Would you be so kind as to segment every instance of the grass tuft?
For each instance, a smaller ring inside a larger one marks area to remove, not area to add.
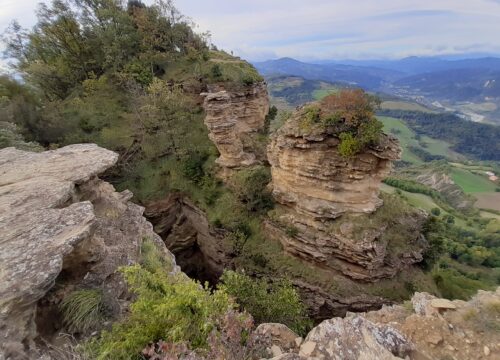
[[[76,332],[83,333],[93,330],[106,318],[106,308],[102,291],[100,290],[91,290],[86,289],[74,291],[64,298],[60,306],[63,314],[63,320],[65,324],[71,332],[76,333]]]

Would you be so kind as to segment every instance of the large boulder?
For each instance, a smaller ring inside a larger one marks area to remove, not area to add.
[[[118,194],[111,185],[97,178],[99,174],[115,164],[118,158],[118,154],[91,144],[68,146],[57,150],[35,153],[8,148],[0,150],[0,225],[2,232],[0,258],[0,339],[0,359],[36,358],[39,354],[33,341],[39,336],[46,337],[46,341],[63,327],[58,310],[58,306],[65,294],[78,288],[98,288],[111,295],[118,316],[128,296],[125,283],[117,271],[118,267],[136,262],[139,258],[141,241],[148,237],[171,259],[172,271],[177,271],[173,257],[164,246],[162,241],[153,231],[152,226],[142,215],[144,208],[129,202],[132,194],[127,191]]]

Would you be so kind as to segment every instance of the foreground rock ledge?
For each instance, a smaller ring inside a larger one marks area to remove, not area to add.
[[[271,360],[373,360],[393,360],[398,359],[421,360],[446,359],[462,360],[481,359],[500,359],[500,344],[498,336],[498,327],[500,323],[500,287],[494,292],[481,291],[469,301],[439,299],[427,293],[416,293],[410,301],[404,306],[399,305],[384,307],[380,310],[361,314],[350,313],[344,318],[336,318],[324,321],[312,330],[303,340],[282,324],[263,324],[256,330],[260,333],[270,335],[274,345],[269,350]]]
[[[0,226],[2,233],[0,240],[0,359],[36,358],[38,354],[34,345],[34,340],[44,328],[51,329],[57,326],[54,319],[41,318],[38,302],[52,289],[63,269],[66,275],[60,289],[72,289],[81,287],[100,288],[114,294],[119,309],[120,297],[127,293],[121,277],[116,275],[117,267],[137,262],[141,240],[147,236],[167,252],[161,240],[152,230],[152,226],[142,215],[144,209],[128,201],[133,195],[129,192],[117,193],[111,185],[98,179],[97,175],[114,165],[118,158],[118,154],[91,144],[69,145],[58,150],[35,153],[8,148],[0,150]],[[176,269],[173,257],[169,252],[172,262],[172,269]],[[51,301],[45,301],[43,306],[52,306]],[[51,298],[58,299],[57,292]]]

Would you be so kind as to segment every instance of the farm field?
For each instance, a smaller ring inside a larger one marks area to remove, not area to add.
[[[408,102],[404,101],[394,101],[390,100],[388,101],[383,101],[381,105],[381,109],[394,110],[417,111],[429,113],[434,113],[436,112],[424,106],[417,103]]]
[[[340,89],[339,88],[331,87],[325,87],[327,88],[318,89],[313,91],[312,96],[314,99],[315,100],[320,100],[327,96],[331,94],[337,93]]]
[[[433,139],[426,136],[421,136],[420,141],[416,139],[416,133],[406,125],[403,120],[390,117],[379,116],[377,117],[384,125],[384,131],[394,135],[399,139],[403,149],[402,160],[410,163],[413,165],[419,165],[425,162],[410,150],[410,147],[415,147],[420,148],[433,155],[438,155],[458,160],[464,157],[450,150],[450,144],[443,141]],[[425,146],[420,145],[424,142]]]
[[[412,193],[400,190],[402,194],[406,198],[408,203],[413,206],[420,209],[424,210],[429,213],[434,208],[439,208],[442,215],[451,215],[445,210],[437,204],[434,201],[430,196],[422,194],[416,193]],[[383,183],[380,190],[392,194],[397,190],[393,187]],[[455,218],[456,225],[467,228],[466,222],[462,219],[458,218]]]
[[[462,188],[465,193],[487,193],[489,192],[494,193],[497,186],[495,183],[487,179],[486,176],[475,174],[465,169],[461,168],[454,167],[451,173],[451,177],[456,184]]]
[[[481,209],[492,209],[498,211],[500,211],[500,193],[497,192],[493,193],[477,193],[473,195],[478,199],[476,203],[475,202],[475,207]],[[496,217],[500,219],[500,216],[494,214],[488,213],[490,218],[491,217]]]

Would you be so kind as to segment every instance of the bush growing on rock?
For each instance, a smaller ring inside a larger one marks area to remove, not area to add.
[[[137,296],[130,307],[130,312],[122,321],[115,323],[110,331],[104,331],[99,338],[94,340],[87,344],[86,351],[92,359],[133,359],[140,358],[141,351],[151,344],[160,340],[170,344],[185,344],[190,350],[203,349],[209,349],[209,336],[219,336],[226,316],[234,311],[234,304],[222,289],[213,292],[207,287],[187,278],[183,273],[170,274],[168,263],[151,241],[145,241],[142,247],[142,265],[135,265],[122,268],[121,270],[130,289]],[[238,321],[246,322],[251,321],[250,316],[243,314],[238,314]],[[242,327],[240,331],[246,331],[246,327]]]
[[[241,273],[230,271],[226,271],[222,276],[218,288],[235,298],[238,304],[245,310],[252,314],[257,324],[269,322],[285,324],[297,333],[303,335],[307,333],[311,326],[311,321],[307,318],[304,306],[301,301],[297,292],[289,282],[285,280],[270,283],[265,279],[255,279]]]
[[[300,127],[302,131],[307,132],[318,126],[339,137],[340,141],[339,147],[339,151],[341,155],[347,158],[355,155],[367,147],[378,143],[382,132],[383,124],[375,118],[375,110],[379,104],[379,100],[375,97],[369,95],[359,88],[355,90],[343,90],[338,93],[327,96],[318,104],[307,106],[304,110],[303,118],[301,120]]]
[[[251,169],[240,170],[238,173],[234,175],[233,179],[235,191],[238,197],[245,205],[248,211],[256,211],[258,212],[270,209],[273,203],[272,197],[270,191],[266,189],[267,184],[271,181],[271,177],[269,169],[262,166],[258,166]]]

